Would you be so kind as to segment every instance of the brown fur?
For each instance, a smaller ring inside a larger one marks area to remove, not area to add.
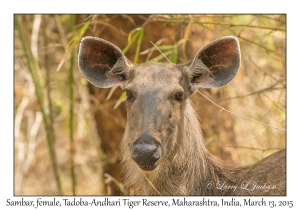
[[[153,96],[159,97],[154,92],[157,87],[166,92],[173,88],[172,83],[180,83],[182,80],[182,87],[186,89],[184,80],[180,72],[166,65],[156,65],[155,67],[150,64],[135,66],[135,73],[129,83],[131,87],[139,93],[139,97],[146,96],[140,101],[136,101],[137,106],[128,110],[128,122],[124,137],[121,144],[121,148],[122,160],[125,166],[124,175],[124,182],[127,187],[131,189],[133,194],[150,195],[270,195],[285,194],[285,151],[282,151],[263,160],[254,165],[242,167],[237,167],[221,161],[211,155],[206,149],[202,135],[199,121],[192,107],[188,98],[177,111],[175,107],[172,111],[174,120],[170,122],[167,121],[163,122],[163,129],[158,129],[162,137],[160,140],[166,147],[168,152],[166,156],[160,160],[158,168],[153,171],[149,172],[142,171],[132,159],[128,145],[146,131],[145,127],[139,127],[139,125],[144,125],[140,118],[150,118],[153,127],[156,121],[152,119],[156,112],[160,112],[159,118],[165,118],[163,113],[168,112],[166,101],[163,105],[164,109],[160,106],[159,101],[154,102],[158,110],[152,109],[148,110],[148,106],[153,99]],[[255,182],[259,185],[276,185],[276,188],[271,190],[261,189],[255,189]],[[171,135],[166,134],[169,128],[168,125],[172,126],[176,125]],[[237,186],[236,191],[223,189],[225,186],[232,187]],[[155,129],[150,129],[151,135],[157,136]],[[150,78],[154,79],[142,81],[142,78]],[[151,81],[155,81],[156,81],[155,88]],[[248,183],[243,190],[242,186]],[[168,83],[168,87],[164,87],[166,83]],[[143,91],[148,92],[143,95]]]
[[[121,146],[122,161],[124,165],[124,183],[134,195],[286,195],[285,166],[285,150],[275,153],[253,165],[240,167],[229,164],[217,159],[209,153],[205,146],[199,121],[191,105],[189,98],[199,87],[212,88],[224,86],[234,78],[240,66],[240,54],[238,40],[233,37],[226,37],[216,40],[199,51],[193,60],[187,64],[177,65],[166,63],[156,63],[134,64],[127,60],[119,48],[104,40],[92,37],[82,39],[79,56],[79,67],[86,78],[92,83],[100,87],[111,87],[120,85],[127,92],[127,124]],[[177,97],[179,92],[181,97]]]

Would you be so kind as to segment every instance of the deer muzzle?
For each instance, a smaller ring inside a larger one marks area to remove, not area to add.
[[[153,170],[155,169],[157,165],[157,161],[161,158],[162,154],[162,151],[160,143],[158,142],[152,137],[146,134],[147,135],[142,135],[142,137],[135,142],[134,143],[131,148],[131,156],[132,158],[142,170],[149,171]]]

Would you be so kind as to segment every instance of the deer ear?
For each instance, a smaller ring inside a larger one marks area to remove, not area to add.
[[[240,54],[239,43],[236,37],[229,36],[228,37],[224,37],[214,41],[203,48],[198,52],[192,61],[185,65],[184,69],[187,69],[188,77],[192,86],[194,90],[200,87],[205,88],[213,88],[220,87],[225,85],[233,79],[237,73],[240,66]]]
[[[84,37],[81,41],[78,58],[79,67],[82,73],[86,78],[90,82],[98,87],[107,88],[121,85],[127,77],[126,74],[129,68],[129,62],[120,49],[114,45],[107,41],[99,38],[93,37]]]

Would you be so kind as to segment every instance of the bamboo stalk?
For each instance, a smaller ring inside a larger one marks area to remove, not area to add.
[[[48,102],[49,116],[51,133],[55,134],[54,133],[53,124],[54,120],[53,119],[53,110],[52,103],[50,95],[51,95],[51,87],[50,82],[51,78],[50,71],[49,59],[48,44],[48,35],[46,31],[47,29],[47,24],[45,24],[44,25],[44,30],[43,28],[44,37],[44,41],[45,53],[44,57],[45,61],[46,77],[46,94]],[[55,135],[54,135],[53,136],[53,143],[55,143]],[[45,23],[46,23],[47,20],[46,19],[47,16],[43,16],[45,17],[44,19]]]
[[[69,125],[70,129],[70,141],[71,149],[70,147],[71,165],[71,171],[72,185],[72,189],[73,195],[76,195],[76,183],[75,164],[75,160],[74,162],[76,150],[76,145],[74,139],[74,92],[73,88],[74,84],[74,77],[73,73],[74,67],[74,61],[75,55],[74,48],[71,53],[70,63],[69,76],[69,84],[70,104],[70,113],[69,111],[70,117]],[[70,20],[70,29],[72,32],[75,28],[75,15],[71,15]]]
[[[41,83],[40,84],[41,79],[39,73],[39,67],[37,62],[34,58],[28,44],[23,27],[22,21],[20,15],[16,15],[14,19],[16,24],[23,47],[23,49],[27,58],[29,69],[33,79],[35,87],[35,90],[39,105],[42,113],[46,134],[49,151],[54,171],[56,181],[59,195],[63,195],[62,176],[61,177],[59,166],[58,166],[53,143],[53,134],[51,131],[50,118],[48,114],[46,114],[46,108],[44,104],[43,91],[43,89]]]

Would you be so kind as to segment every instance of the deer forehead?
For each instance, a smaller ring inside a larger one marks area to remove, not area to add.
[[[136,90],[144,90],[142,89],[153,90],[159,88],[167,89],[171,88],[180,87],[180,81],[182,77],[182,73],[174,64],[164,63],[146,63],[144,64],[140,64],[133,67],[131,72],[130,79],[128,86],[129,87]]]

